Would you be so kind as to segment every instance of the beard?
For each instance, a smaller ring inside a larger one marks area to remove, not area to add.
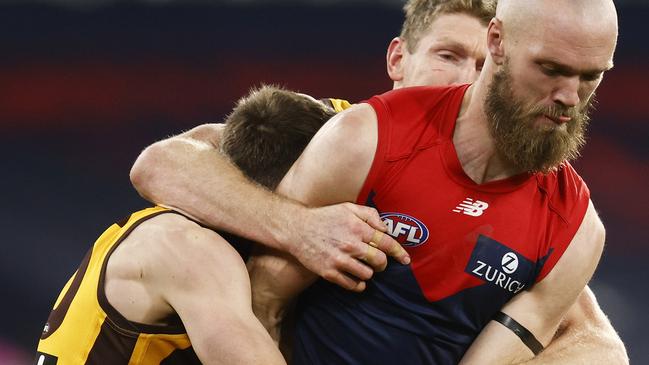
[[[507,61],[502,69],[495,74],[492,82],[489,87],[485,102],[485,111],[489,121],[490,132],[495,142],[496,151],[501,158],[521,172],[546,173],[556,170],[565,160],[573,160],[580,156],[580,151],[585,143],[585,132],[590,120],[589,115],[594,103],[594,95],[580,105],[573,107],[567,107],[556,103],[551,106],[534,105],[514,96],[512,89],[512,81]],[[536,120],[545,115],[556,119],[563,115],[572,118],[564,125],[536,125]]]

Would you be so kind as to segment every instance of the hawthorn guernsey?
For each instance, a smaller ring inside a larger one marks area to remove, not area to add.
[[[378,144],[373,163],[357,201],[375,207],[388,227],[388,233],[400,242],[411,255],[412,263],[406,266],[390,262],[384,272],[376,273],[363,293],[350,292],[321,280],[302,295],[298,308],[297,332],[293,358],[295,364],[456,364],[481,330],[509,299],[543,279],[557,263],[578,229],[588,206],[589,192],[585,184],[569,164],[565,163],[558,170],[546,175],[525,173],[506,179],[477,185],[464,172],[456,154],[452,139],[456,119],[467,85],[441,88],[422,87],[395,90],[368,100],[378,116]]]

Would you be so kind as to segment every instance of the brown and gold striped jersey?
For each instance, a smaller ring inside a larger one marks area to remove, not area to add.
[[[57,300],[45,326],[38,346],[37,365],[115,364],[136,365],[169,364],[201,364],[191,347],[190,341],[179,318],[171,321],[174,325],[165,326],[140,324],[127,320],[108,302],[104,290],[104,284],[107,262],[111,254],[133,229],[146,220],[170,210],[159,207],[155,207],[136,212],[123,221],[112,225],[100,236],[87,254],[76,272],[65,285]]]

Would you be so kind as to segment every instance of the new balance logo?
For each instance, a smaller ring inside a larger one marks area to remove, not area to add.
[[[489,204],[485,202],[479,200],[475,200],[471,198],[467,198],[457,206],[452,212],[461,213],[471,216],[476,217],[481,216],[484,212],[489,206]]]

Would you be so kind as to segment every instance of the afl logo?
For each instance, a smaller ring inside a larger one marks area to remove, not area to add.
[[[429,234],[427,227],[419,220],[411,216],[404,214],[391,212],[379,214],[381,218],[387,227],[387,233],[405,247],[415,247],[423,244],[427,241]]]

